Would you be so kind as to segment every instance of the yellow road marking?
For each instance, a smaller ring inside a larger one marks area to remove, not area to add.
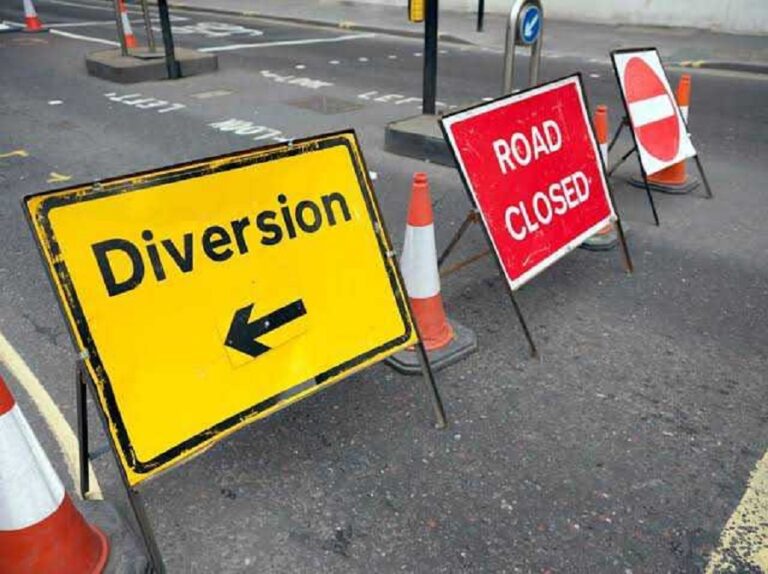
[[[17,149],[19,150],[14,150],[10,152],[0,154],[0,159],[5,158],[14,157],[12,156],[27,157],[29,155],[27,151],[22,149]]]
[[[47,181],[47,183],[54,183],[63,182],[71,180],[71,176],[60,174],[56,172],[51,172]]]
[[[755,571],[768,572],[768,453],[767,451],[752,473],[744,496],[723,530],[718,548],[713,554],[707,567],[706,574],[716,574],[730,572],[750,572]]]
[[[74,483],[77,484],[78,472],[78,442],[74,432],[53,400],[33,372],[0,331],[0,363],[4,364],[25,390],[41,414],[58,444],[69,473]],[[89,499],[96,500],[103,500],[103,495],[92,465],[89,462],[89,472],[90,488]],[[72,376],[74,378],[74,370],[70,369]]]

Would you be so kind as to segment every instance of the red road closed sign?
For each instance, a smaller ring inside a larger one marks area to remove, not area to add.
[[[532,277],[559,259],[609,222],[616,219],[596,140],[589,120],[580,75],[574,75],[444,117],[440,122],[460,170],[466,187],[480,213],[494,249],[513,291]]]
[[[671,90],[658,54],[655,49],[633,49],[612,52],[613,61],[632,128],[634,133],[642,164],[647,175],[651,175],[667,167],[696,154],[689,137],[679,109]]]

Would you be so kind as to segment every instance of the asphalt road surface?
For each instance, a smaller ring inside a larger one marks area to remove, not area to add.
[[[644,195],[624,182],[638,168],[630,161],[612,178],[619,208],[627,224],[637,273],[624,274],[618,252],[599,254],[577,250],[525,286],[518,295],[542,354],[532,360],[494,263],[488,257],[442,279],[448,314],[476,331],[480,349],[468,359],[437,374],[450,420],[449,430],[435,431],[420,381],[377,366],[231,436],[202,455],[141,486],[169,572],[701,572],[768,445],[767,375],[768,371],[768,203],[765,198],[768,149],[768,76],[694,72],[690,127],[716,197],[656,195],[662,226],[654,227]],[[218,73],[172,81],[119,86],[86,75],[84,55],[116,42],[109,3],[43,0],[35,4],[51,34],[0,34],[0,333],[44,386],[71,426],[75,424],[74,371],[76,356],[21,209],[23,195],[349,127],[357,130],[394,243],[401,246],[411,175],[421,169],[430,174],[439,246],[444,245],[468,212],[467,201],[456,171],[383,152],[385,124],[420,112],[422,45],[417,39],[173,10],[176,44],[219,54]],[[499,94],[502,53],[469,45],[443,44],[440,51],[439,110],[449,110]],[[583,72],[590,105],[609,104],[612,127],[621,119],[620,102],[609,60],[581,60],[576,45],[572,54],[544,54],[543,80]],[[49,426],[8,365],[0,366],[69,489],[73,481]],[[126,508],[116,468],[100,430],[94,432],[95,470],[107,498]],[[454,255],[456,262],[486,247],[479,229],[472,229]],[[20,2],[1,1],[0,20],[21,21]],[[132,23],[141,43],[141,19],[132,7]],[[733,572],[760,571],[753,565],[735,563]],[[630,145],[625,135],[618,152]]]

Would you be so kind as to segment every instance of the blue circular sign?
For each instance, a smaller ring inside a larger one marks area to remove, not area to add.
[[[521,15],[519,19],[519,37],[523,43],[527,45],[535,43],[539,37],[542,26],[541,10],[535,5],[529,4],[523,7]]]

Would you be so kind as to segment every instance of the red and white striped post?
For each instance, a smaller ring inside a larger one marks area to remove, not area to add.
[[[136,48],[138,44],[134,35],[132,29],[127,10],[124,0],[118,0],[121,21],[126,48]]]
[[[67,572],[89,574],[101,573],[108,559],[109,549],[106,537],[95,527],[87,523],[72,502],[21,410],[0,376],[0,572],[46,574]]]

